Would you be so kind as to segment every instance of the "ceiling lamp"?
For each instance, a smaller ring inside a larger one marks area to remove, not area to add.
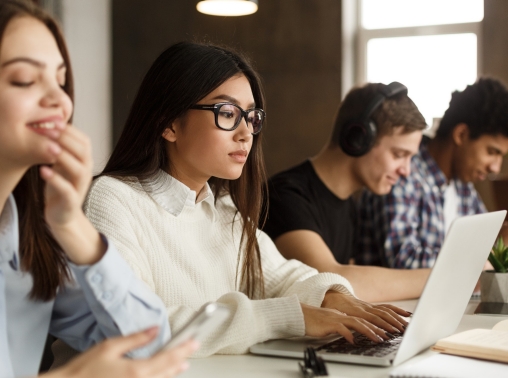
[[[258,8],[258,0],[203,0],[198,3],[196,7],[199,12],[210,15],[223,16],[239,16],[252,14],[256,12]]]

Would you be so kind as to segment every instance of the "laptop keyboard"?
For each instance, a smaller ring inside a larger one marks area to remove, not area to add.
[[[381,343],[377,343],[372,341],[365,336],[360,334],[357,334],[354,339],[355,345],[350,344],[345,338],[340,338],[316,348],[316,351],[323,351],[329,353],[340,353],[344,354],[368,356],[383,357],[397,350],[402,339],[402,334],[394,334],[394,337]]]

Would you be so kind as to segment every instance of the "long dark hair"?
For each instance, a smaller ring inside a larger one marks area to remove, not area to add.
[[[48,301],[55,297],[57,288],[70,278],[66,262],[65,254],[50,232],[44,217],[44,182],[39,175],[39,166],[34,166],[29,169],[22,178],[13,192],[18,207],[20,238],[20,257],[23,270],[30,272],[33,278],[33,286],[30,293],[30,299]],[[60,52],[66,65],[66,77],[64,90],[73,100],[73,84],[70,60],[62,32],[54,19],[31,2],[18,0],[1,0],[0,5],[0,41],[9,22],[18,17],[31,17],[43,23],[50,31],[54,37]]]
[[[257,107],[264,108],[264,97],[259,77],[244,57],[228,49],[214,45],[182,42],[167,48],[154,62],[142,82],[119,140],[105,168],[99,176],[106,175],[129,181],[129,177],[134,177],[141,181],[152,179],[160,169],[169,171],[171,166],[162,135],[164,131],[175,120],[184,115],[187,110],[231,77],[242,73],[249,81]],[[251,298],[264,297],[264,284],[259,246],[257,242],[256,233],[262,205],[263,187],[267,183],[261,146],[262,134],[254,135],[252,148],[241,175],[238,180],[227,180],[214,177],[208,181],[217,199],[225,190],[230,194],[243,222],[243,228],[239,254],[240,261],[242,245],[246,247],[241,272],[241,288]]]

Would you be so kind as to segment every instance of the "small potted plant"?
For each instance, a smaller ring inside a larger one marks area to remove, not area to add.
[[[503,240],[500,236],[493,247],[488,259],[494,269],[494,270],[483,271],[480,277],[481,293],[481,302],[508,303],[508,246],[505,245]]]

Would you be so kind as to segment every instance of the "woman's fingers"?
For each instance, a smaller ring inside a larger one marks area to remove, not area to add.
[[[56,159],[52,167],[53,171],[69,182],[74,188],[80,197],[84,197],[90,184],[92,176],[92,169],[91,150],[89,138],[80,131],[73,127],[68,127],[62,131],[57,141],[59,150],[56,154]],[[84,199],[80,198],[79,202]]]
[[[197,343],[190,342],[168,351],[163,351],[150,358],[135,360],[124,358],[125,354],[132,350],[142,347],[153,340],[158,332],[158,327],[153,327],[145,331],[136,333],[129,336],[113,338],[102,342],[76,358],[60,369],[60,376],[73,377],[117,377],[134,378],[139,377],[162,378],[172,378],[189,366],[185,359],[197,349]]]
[[[372,323],[390,332],[404,332],[405,327],[408,323],[394,312],[390,309],[376,306],[368,306],[363,309],[364,314],[355,315],[367,320]]]
[[[390,332],[404,332],[406,326],[409,323],[405,320],[389,307],[384,305],[370,306],[370,305],[364,309],[365,311],[377,317],[377,319],[370,317],[364,317],[368,320],[376,325],[388,330]],[[380,319],[396,328],[391,331],[384,326],[382,322],[378,320]],[[409,314],[411,313],[403,312]]]
[[[350,329],[345,325],[341,323],[337,323],[339,324],[336,324],[336,330],[332,333],[336,333],[344,337],[349,343],[354,344],[354,336]]]
[[[374,342],[382,342],[390,338],[385,334],[387,333],[369,322],[362,319],[353,317],[349,317],[349,319],[344,319],[344,324],[349,328],[355,330],[355,331],[364,335]]]
[[[375,325],[391,333],[396,332],[404,332],[404,325],[385,311],[374,309],[376,308],[368,308],[366,309],[362,309],[359,313],[354,315],[366,320]]]
[[[41,176],[45,181],[48,186],[62,197],[71,197],[74,191],[74,188],[69,181],[62,177],[59,173],[55,172],[52,168],[45,166],[40,166],[40,172]]]
[[[408,325],[408,322],[404,319],[400,315],[390,308],[383,305],[376,305],[378,306],[373,306],[373,312],[377,315],[379,311],[379,316],[383,317],[387,322],[390,316],[390,319],[394,319],[400,324],[404,327]],[[409,314],[404,316],[407,316],[411,314],[409,313],[404,311],[405,315],[406,313]]]
[[[350,330],[354,330],[364,335],[374,342],[381,342],[389,338],[385,331],[363,319],[357,317],[345,315],[334,309],[320,308],[301,304],[305,322],[306,331],[306,335],[310,336],[321,337],[336,333],[345,337],[349,342],[353,343],[353,336]]]
[[[412,313],[408,311],[402,309],[396,306],[388,304],[381,304],[374,307],[380,307],[388,309],[399,315],[400,315],[404,317],[408,317],[412,315]]]
[[[63,150],[59,155],[56,162],[52,167],[54,171],[58,173],[71,183],[78,191],[82,194],[86,193],[91,180],[91,174],[89,169],[82,162],[77,159],[67,151]]]
[[[149,367],[149,376],[155,376],[159,373],[164,372],[169,376],[173,376],[187,369],[189,365],[186,361],[199,347],[199,343],[193,340],[190,340],[169,350],[165,350],[158,353],[146,361]]]
[[[407,322],[394,311],[397,307],[388,305],[374,306],[366,302],[364,302],[352,296],[337,292],[328,292],[325,296],[322,305],[323,307],[336,309],[348,315],[362,318],[379,327],[391,333],[396,332],[404,332]],[[408,312],[404,312],[404,314],[409,314]]]
[[[155,338],[159,331],[159,327],[152,327],[147,330],[135,333],[128,336],[122,337],[112,338],[105,341],[101,344],[101,352],[111,357],[120,357],[124,355],[130,351],[138,348],[143,346],[147,344]]]
[[[91,145],[89,137],[74,127],[69,126],[65,130],[61,135],[58,141],[62,148],[67,151],[71,154],[77,159],[86,165],[91,167]]]

